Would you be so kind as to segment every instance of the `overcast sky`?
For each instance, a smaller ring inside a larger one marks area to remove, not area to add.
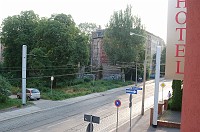
[[[125,10],[127,5],[132,5],[132,14],[140,17],[142,21],[146,28],[146,30],[162,38],[166,41],[167,23],[167,4],[168,0],[0,0],[0,24],[3,19],[9,16],[16,15],[23,11],[28,10],[32,10],[41,17],[50,17],[53,13],[59,14],[57,13],[71,14],[77,26],[79,23],[88,22],[96,23],[97,25],[101,25],[102,29],[109,22],[110,18],[114,11]]]

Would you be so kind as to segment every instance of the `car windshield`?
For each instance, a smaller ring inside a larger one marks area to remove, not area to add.
[[[40,92],[36,89],[31,90],[32,93],[38,93]]]

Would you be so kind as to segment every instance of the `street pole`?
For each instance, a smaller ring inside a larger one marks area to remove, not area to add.
[[[22,50],[22,105],[25,105],[26,103],[26,73],[27,59],[27,46],[25,45],[23,45]]]
[[[90,117],[90,132],[93,132],[92,127],[92,114]]]
[[[146,65],[147,61],[146,63],[147,55],[147,48],[148,44],[147,41],[148,43],[148,38],[145,36],[139,34],[133,33],[131,31],[130,35],[134,35],[142,37],[146,39],[145,46],[145,53],[144,68],[143,83],[143,87],[142,102],[141,115],[144,115],[144,109],[145,95],[145,90],[146,76]]]
[[[51,96],[52,94],[52,89],[54,77],[52,75],[51,77]]]
[[[158,109],[158,105],[159,93],[159,88],[160,72],[160,65],[161,51],[161,47],[159,46],[157,46],[156,53],[156,68],[155,83],[154,98],[154,104],[153,119],[153,127],[157,127]]]
[[[117,108],[117,121],[116,128],[116,132],[118,132],[118,106]]]
[[[143,82],[143,89],[142,100],[142,104],[141,115],[144,115],[144,109],[145,95],[145,90],[146,76],[146,65],[147,51],[147,46],[148,42],[147,44],[147,39],[146,37],[145,50],[145,56],[144,65],[144,69]]]
[[[130,132],[131,132],[131,128],[132,124],[131,122],[132,112],[132,94],[130,94],[130,99],[129,97],[130,104],[129,102],[130,112]]]
[[[164,103],[163,96],[163,86],[162,89],[162,103]]]
[[[135,82],[136,87],[137,85],[137,61],[136,63],[136,73]]]

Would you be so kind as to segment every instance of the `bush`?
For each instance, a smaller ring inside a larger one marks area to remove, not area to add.
[[[0,95],[0,103],[4,103],[8,100],[8,96],[1,94]]]
[[[21,91],[21,88],[17,87],[12,87],[11,90],[12,94],[16,94]]]
[[[172,106],[172,99],[171,97],[168,101],[168,109],[171,110]]]
[[[44,81],[41,79],[33,79],[28,81],[27,82],[27,87],[33,88],[37,88],[45,86],[44,85]]]
[[[171,110],[180,111],[181,111],[182,101],[182,88],[181,90],[182,81],[180,80],[173,80],[172,85],[173,92],[172,95],[172,99]]]
[[[90,82],[91,80],[92,79],[86,78],[84,78],[84,82]]]
[[[5,103],[7,100],[10,93],[9,90],[10,92],[11,87],[10,83],[4,78],[1,76],[0,77],[0,103]]]

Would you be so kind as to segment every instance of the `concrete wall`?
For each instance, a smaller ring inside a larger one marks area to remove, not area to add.
[[[200,0],[187,0],[187,24],[186,35],[187,33],[186,40],[186,45],[185,62],[185,66],[183,94],[182,112],[181,121],[181,132],[199,132],[200,130]]]

